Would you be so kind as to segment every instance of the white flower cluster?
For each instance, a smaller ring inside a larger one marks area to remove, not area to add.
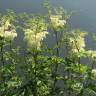
[[[60,15],[51,15],[50,17],[51,23],[54,28],[62,27],[66,24],[66,20],[62,20],[62,16]]]
[[[92,58],[96,58],[96,51],[92,50],[88,50],[87,53],[88,56]]]
[[[96,69],[92,69],[92,73],[94,77],[95,76],[96,78]]]
[[[75,39],[74,38],[70,38],[70,42],[72,43],[72,50],[73,52],[84,51],[85,46],[85,42],[84,38],[80,37],[79,37]]]
[[[85,45],[86,47],[85,42],[85,38],[83,37],[87,34],[83,34],[82,32],[80,33],[73,33],[73,36],[69,38],[69,42],[71,43],[72,51],[76,53],[85,51]],[[77,31],[78,31],[78,30],[77,29]]]
[[[41,41],[43,41],[43,40],[46,36],[48,34],[47,29],[44,25],[44,24],[40,22],[40,23],[39,22],[37,27],[37,25],[35,24],[31,27],[34,29],[25,29],[24,32],[25,32],[24,35],[26,36],[23,38],[27,41],[29,50],[33,50],[34,49],[40,50],[41,48],[40,49],[41,45]],[[41,24],[41,25],[42,26],[38,25]],[[38,26],[40,26],[39,28]]]
[[[15,28],[14,29],[10,23],[10,20],[7,20],[4,25],[3,24],[0,28],[0,37],[1,37],[8,41],[11,40],[13,40],[16,36],[17,38],[17,34]]]

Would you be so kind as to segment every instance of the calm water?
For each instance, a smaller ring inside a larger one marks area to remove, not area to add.
[[[95,47],[90,38],[90,34],[92,33],[96,33],[96,0],[50,0],[54,7],[55,6],[62,6],[69,11],[75,11],[76,13],[73,17],[72,15],[71,21],[72,27],[75,28],[80,28],[89,32],[90,33],[86,40],[87,44],[87,46],[91,47]],[[42,2],[45,0],[0,0],[0,12],[3,13],[4,13],[6,9],[12,9],[16,12],[18,13],[21,12],[26,12],[31,13],[29,12],[38,13],[44,13],[45,11],[42,6]]]

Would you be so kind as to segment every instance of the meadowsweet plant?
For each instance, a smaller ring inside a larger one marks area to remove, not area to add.
[[[25,13],[19,14],[15,14],[12,10],[8,10],[6,15],[1,15],[0,18],[0,96],[95,96],[96,94],[96,68],[95,70],[96,64],[96,53],[95,49],[93,50],[88,49],[86,43],[85,39],[88,34],[88,32],[83,31],[80,29],[75,29],[71,28],[69,23],[70,17],[71,15],[66,12],[62,7],[56,8],[53,7],[49,5],[48,1],[46,1],[45,5],[44,5],[47,10],[48,14],[38,15],[28,14],[24,12]],[[23,38],[19,38],[20,35]],[[22,41],[18,42],[18,39]],[[48,40],[51,38],[53,40]],[[95,34],[94,37],[95,39]],[[51,42],[48,41],[53,41]]]
[[[1,25],[0,29],[1,29],[0,35],[2,39],[3,37],[6,41],[10,41],[14,40],[15,36],[16,38],[17,36],[16,30],[14,26],[10,24],[10,20],[8,20],[4,22],[6,24],[2,25]]]
[[[25,81],[27,81],[30,86],[26,85],[26,87],[31,88],[31,86],[34,90],[30,93],[31,92],[27,90],[28,92],[28,94],[33,94],[34,96],[38,96],[39,93],[40,96],[44,96],[48,94],[49,94],[49,87],[50,83],[48,82],[50,82],[49,77],[50,79],[50,63],[48,66],[47,59],[49,57],[44,57],[41,52],[42,52],[42,47],[43,41],[46,37],[48,34],[46,21],[45,21],[44,17],[38,16],[33,16],[33,17],[28,19],[25,24],[25,26],[27,27],[23,28],[24,34],[24,40],[27,44],[27,49],[25,54],[25,58],[26,62],[29,66],[27,70],[30,71],[28,72],[30,73],[25,76],[30,78],[27,80],[25,77]],[[24,87],[23,91],[25,89]]]
[[[73,36],[69,38],[71,39],[69,41],[72,47],[72,51],[75,53],[76,51],[78,53],[80,51],[84,51],[86,46],[85,43],[85,38],[84,38],[86,34],[86,33],[81,31],[77,29],[78,30],[73,30],[71,34]]]
[[[41,48],[40,49],[41,45],[41,44],[44,38],[46,38],[47,33],[48,35],[47,29],[47,25],[46,25],[44,20],[42,19],[44,18],[36,17],[38,18],[34,18],[28,21],[30,22],[30,23],[28,27],[30,28],[28,29],[24,29],[25,34],[24,32],[25,37],[23,38],[27,41],[29,49],[30,50],[35,49],[40,50]]]
[[[7,14],[3,16],[1,16],[0,21],[0,94],[1,96],[10,95],[9,93],[10,93],[12,87],[14,86],[18,86],[20,84],[19,82],[21,81],[17,81],[20,79],[17,80],[18,77],[17,77],[15,73],[16,73],[15,68],[14,56],[12,55],[14,55],[12,51],[13,47],[12,49],[12,44],[14,40],[17,36],[16,27],[14,24],[15,20],[14,14],[15,14],[12,10],[8,10]]]
[[[66,24],[66,20],[64,20],[62,19],[62,15],[51,15],[50,17],[51,23],[54,29],[58,29],[56,28],[62,27]]]

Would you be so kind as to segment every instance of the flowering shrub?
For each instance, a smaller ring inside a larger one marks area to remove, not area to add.
[[[47,27],[44,21],[45,20],[38,19],[40,20],[36,20],[39,18],[35,18],[30,22],[32,22],[29,26],[32,28],[28,29],[24,29],[24,33],[25,31],[24,35],[25,35],[24,39],[28,42],[28,47],[31,49],[29,50],[36,48],[34,49],[40,50],[41,45],[41,41],[45,38],[46,38],[47,33],[48,35],[47,28]]]
[[[15,26],[14,26],[10,24],[10,20],[8,20],[4,22],[4,25],[1,25],[0,30],[0,37],[6,39],[4,40],[9,41],[12,40],[10,41],[14,40],[15,37],[17,37],[17,35],[16,31]]]
[[[66,24],[66,20],[62,20],[62,16],[60,15],[51,15],[50,17],[51,23],[54,29],[57,29],[58,27],[62,27]]]
[[[62,8],[56,9],[53,13],[47,5],[49,12],[48,16],[42,16],[26,14],[16,14],[12,11],[8,11],[8,13],[0,18],[0,96],[87,96],[95,96],[96,94],[96,71],[95,67],[96,55],[96,51],[94,50],[86,50],[86,46],[85,37],[87,34],[86,32],[79,29],[69,29],[68,23],[67,19],[69,19],[70,15],[66,14],[66,13]],[[18,30],[22,31],[23,39],[22,43],[23,43],[28,46],[19,45],[17,41],[19,34]],[[52,38],[51,42],[49,42],[50,36],[51,34]],[[84,62],[82,62],[82,58],[83,60],[88,59],[88,61]],[[14,42],[16,43],[15,48],[14,46]],[[52,46],[48,45],[52,44]],[[87,64],[90,63],[89,65]]]

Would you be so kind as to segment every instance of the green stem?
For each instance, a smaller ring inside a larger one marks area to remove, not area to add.
[[[37,79],[36,81],[37,77],[37,62],[38,64],[37,59],[37,54],[36,54],[33,56],[35,65],[34,70],[34,76],[35,74],[34,83],[34,96],[38,96],[37,93]]]
[[[58,62],[57,58],[56,59],[56,63],[54,71],[55,71],[54,81],[53,86],[51,91],[51,95],[54,94],[55,90],[55,86],[57,81],[56,77],[57,75],[58,66]],[[58,36],[57,31],[54,31],[56,43],[56,55],[57,56],[55,57],[59,57],[59,50],[58,45],[59,47]]]
[[[2,66],[4,66],[4,61],[3,50],[3,43],[2,41],[1,48],[1,58]]]

